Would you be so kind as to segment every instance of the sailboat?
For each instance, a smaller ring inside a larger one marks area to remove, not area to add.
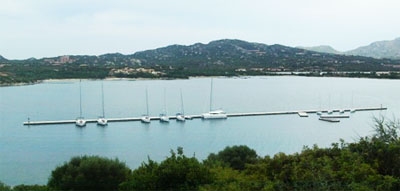
[[[351,102],[351,106],[350,113],[355,113],[356,111],[356,109],[354,107],[354,102],[353,104],[354,100],[353,102],[354,96],[352,92]]]
[[[149,116],[148,101],[148,91],[146,87],[146,112],[147,110],[146,114],[143,115],[141,119],[141,122],[144,123],[150,123],[151,120]]]
[[[84,118],[82,116],[82,101],[81,86],[81,79],[79,83],[80,97],[80,115],[76,120],[75,122],[76,126],[81,127],[87,126],[86,125],[86,120],[84,120]]]
[[[164,110],[162,114],[160,114],[160,122],[163,122],[168,123],[169,121],[169,116],[167,116],[166,100],[166,90],[164,87],[164,107],[163,111]]]
[[[176,118],[178,122],[179,121],[184,122],[185,120],[184,110],[183,99],[182,90],[180,91],[181,105],[181,112],[176,114]]]
[[[97,118],[97,124],[101,126],[107,126],[107,119],[105,117],[104,102],[104,96],[103,81],[101,85],[102,95],[102,116],[99,116],[98,120]]]
[[[322,115],[321,104],[321,98],[319,95],[319,109],[316,113],[318,114],[316,115],[320,115],[318,116]]]
[[[202,114],[202,118],[205,119],[225,119],[227,118],[227,114],[222,110],[221,109],[215,110],[212,109],[212,105],[213,83],[213,79],[211,79],[211,83],[210,98],[210,111],[207,113]]]
[[[330,110],[331,106],[331,96],[329,95],[329,110],[328,108],[327,113],[330,114],[328,115],[333,114],[333,110],[331,108]]]

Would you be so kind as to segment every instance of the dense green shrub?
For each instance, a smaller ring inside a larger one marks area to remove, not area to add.
[[[88,191],[93,190],[106,190],[108,191],[113,190],[117,190],[119,184],[127,180],[129,176],[130,170],[127,166],[116,159],[114,160],[99,157],[95,156],[84,156],[82,157],[74,157],[68,162],[52,171],[48,184],[49,187],[54,190],[84,190]]]
[[[200,185],[210,183],[212,179],[211,174],[207,168],[194,157],[186,157],[183,153],[183,148],[178,148],[176,153],[171,149],[171,156],[167,158],[159,164],[149,159],[148,163],[143,163],[138,169],[134,170],[130,180],[122,185],[121,186],[121,190],[197,190]]]
[[[258,157],[256,151],[246,146],[242,145],[241,146],[237,146],[227,147],[223,150],[219,152],[217,153],[219,154],[213,154],[213,153],[209,155],[206,162],[210,163],[221,162],[236,170],[242,170],[244,169],[246,164],[254,164],[257,160]]]

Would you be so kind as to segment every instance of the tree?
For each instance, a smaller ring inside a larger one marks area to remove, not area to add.
[[[119,189],[121,190],[125,190],[129,191],[134,190],[139,190],[143,191],[148,190],[148,191],[157,190],[157,186],[156,182],[158,181],[158,176],[159,164],[149,158],[147,163],[143,162],[141,166],[133,171],[128,181],[125,182],[120,185]]]
[[[113,160],[96,156],[83,156],[81,157],[74,157],[68,162],[52,171],[51,176],[49,180],[48,185],[51,189],[58,190],[84,190],[88,191],[93,190],[117,190],[119,185],[120,184],[128,179],[130,173],[130,169],[123,163],[122,163],[117,159]]]
[[[207,168],[202,164],[194,157],[186,157],[183,153],[182,148],[177,148],[178,154],[177,156],[175,152],[171,151],[171,156],[162,162],[160,163],[159,170],[158,184],[159,188],[169,190],[192,190],[197,189],[197,186],[210,182],[210,174]]]
[[[244,169],[246,164],[254,164],[257,160],[258,157],[256,151],[253,150],[246,146],[242,145],[241,146],[237,146],[227,147],[225,149],[221,151],[217,154],[210,154],[207,159],[206,163],[214,163],[219,161],[223,163],[236,170],[242,170]]]
[[[18,185],[13,187],[13,191],[45,191],[49,190],[47,186],[43,185],[27,185],[21,184],[23,185]]]
[[[366,162],[370,164],[375,166],[380,174],[385,175],[393,176],[400,179],[400,139],[398,135],[400,124],[400,122],[395,120],[388,120],[382,117],[378,118],[374,118],[374,127],[375,133],[373,136],[360,138],[360,140],[356,143],[349,144],[349,148],[352,152],[356,152],[361,154]],[[400,189],[400,185],[398,185],[399,190]]]
[[[0,181],[0,191],[10,191],[11,190],[10,186],[7,185]]]
[[[159,164],[149,159],[148,164],[144,163],[137,169],[133,171],[132,176],[129,181],[121,185],[120,189],[123,190],[197,190],[200,186],[211,182],[211,174],[207,168],[194,157],[186,157],[183,153],[183,149],[179,147],[176,154],[172,149],[171,152],[171,156],[167,158]]]

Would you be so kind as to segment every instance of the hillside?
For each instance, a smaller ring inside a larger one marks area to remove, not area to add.
[[[224,39],[204,44],[199,43],[188,46],[178,45],[173,45],[152,50],[141,51],[130,55],[125,55],[118,53],[111,53],[98,56],[84,55],[67,55],[50,58],[19,60],[4,60],[1,67],[0,84],[11,84],[21,82],[29,83],[45,79],[90,78],[122,77],[133,78],[187,78],[191,76],[216,76],[259,75],[270,75],[275,72],[306,72],[310,75],[318,75],[322,72],[334,72],[336,76],[338,72],[353,72],[398,71],[400,62],[387,59],[379,59],[357,56],[350,56],[322,53],[279,45],[268,45],[237,40]]]
[[[380,60],[356,56],[350,56],[327,54],[279,45],[267,45],[258,43],[254,43],[238,40],[220,40],[213,41],[208,44],[196,44],[189,46],[185,46],[175,45],[162,48],[135,53],[131,56],[139,60],[143,63],[150,65],[172,65],[197,67],[210,66],[223,66],[227,68],[247,67],[282,68],[282,70],[298,70],[298,69],[310,71],[315,70],[333,70],[338,71],[357,70],[362,71],[374,69],[375,70],[381,69],[381,63],[390,63],[393,61],[387,60]]]
[[[336,50],[330,46],[328,45],[319,45],[321,46],[308,47],[304,47],[300,46],[295,48],[297,48],[304,49],[317,52],[323,53],[338,54],[342,54],[341,52]]]
[[[303,49],[324,53],[339,54],[350,55],[359,56],[370,57],[379,59],[383,58],[390,59],[400,59],[400,38],[398,38],[393,40],[383,41],[374,42],[369,45],[360,47],[353,50],[342,52],[336,50],[331,47],[326,45],[310,47],[297,47]]]
[[[7,61],[7,59],[6,59],[2,56],[0,54],[0,62],[3,61]]]
[[[360,47],[359,48],[349,51],[345,52],[345,54],[352,55],[366,56],[370,57],[379,58],[383,58],[400,59],[400,38],[398,38],[393,40],[387,41],[380,41],[369,44],[371,45]]]

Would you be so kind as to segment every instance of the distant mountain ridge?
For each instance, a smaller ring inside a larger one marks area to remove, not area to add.
[[[318,46],[310,47],[305,47],[299,46],[295,48],[299,48],[308,50],[318,52],[324,53],[337,54],[342,54],[341,52],[336,50],[330,46],[328,45],[322,45]]]
[[[173,45],[152,50],[137,52],[128,57],[140,61],[141,65],[155,66],[153,65],[179,67],[195,69],[200,72],[193,75],[199,75],[206,69],[233,71],[244,68],[247,69],[275,71],[360,71],[383,70],[392,70],[386,65],[398,64],[389,59],[376,59],[367,57],[355,56],[351,56],[336,54],[320,53],[303,49],[290,47],[277,44],[271,45],[250,42],[234,39],[225,39],[208,42],[208,44],[197,43],[189,46],[179,45]]]
[[[363,46],[353,50],[345,52],[345,54],[350,55],[369,56],[367,57],[381,58],[400,59],[400,38],[395,38],[397,39],[391,40],[374,42],[367,46]]]
[[[313,71],[323,70],[334,71],[356,70],[363,71],[371,69],[375,70],[381,67],[382,64],[391,64],[392,61],[383,59],[383,60],[372,59],[367,57],[355,56],[348,56],[339,54],[325,53],[318,53],[317,49],[311,50],[290,47],[278,44],[270,45],[245,41],[236,39],[223,39],[212,41],[206,44],[200,43],[196,43],[192,45],[172,45],[151,50],[140,51],[132,54],[126,55],[118,53],[110,53],[97,56],[87,55],[67,55],[49,58],[18,60],[6,60],[9,62],[14,62],[22,63],[26,62],[33,63],[40,63],[54,65],[70,64],[106,66],[112,67],[127,66],[137,67],[144,66],[151,67],[160,66],[165,66],[191,68],[197,68],[199,71],[205,68],[212,68],[221,70],[234,70],[238,68],[267,68],[278,69],[284,71],[302,70]],[[320,46],[318,50],[334,52],[334,49],[328,46]]]
[[[0,54],[0,61],[7,61],[7,59],[6,59],[2,56]]]
[[[260,63],[265,62],[265,57],[270,57],[269,61],[271,61],[283,55],[289,56],[298,53],[304,52],[304,50],[278,45],[267,45],[259,43],[253,43],[235,39],[225,39],[213,41],[207,44],[197,43],[189,46],[179,45],[173,45],[152,50],[137,52],[131,55],[133,58],[141,60],[143,63],[164,64],[169,64],[176,65],[174,64],[193,65],[238,65],[242,64],[249,65],[260,65]]]
[[[371,43],[371,44],[357,48],[353,50],[342,52],[336,50],[329,46],[324,45],[320,46],[308,47],[299,47],[297,48],[302,48],[308,50],[325,53],[338,54],[350,55],[361,56],[377,58],[400,59],[400,38],[395,38],[397,39],[391,40],[379,41]]]
[[[286,46],[277,44],[273,45],[267,45],[260,43],[252,43],[241,40],[233,39],[223,39],[209,42],[208,44],[197,43],[189,46],[181,45],[172,45],[151,50],[140,51],[129,55],[125,55],[118,53],[108,53],[97,57],[106,58],[111,56],[115,58],[130,57],[130,58],[137,57],[149,59],[151,56],[155,56],[158,54],[163,54],[163,58],[157,57],[158,61],[159,60],[180,56],[200,56],[206,54],[210,56],[219,56],[206,51],[204,49],[211,49],[218,50],[217,47],[221,48],[223,44],[225,51],[224,55],[231,54],[240,54],[244,53],[248,54],[258,50],[266,50],[273,46],[279,47],[293,48]],[[335,49],[328,45],[324,45],[308,47],[301,46],[293,47],[295,49],[302,49],[322,53],[345,55],[349,55],[369,57],[380,59],[382,58],[395,59],[400,59],[400,37],[393,40],[389,40],[373,42],[369,45],[360,47],[353,50],[342,52]],[[0,61],[7,61],[9,60],[0,55]],[[79,55],[75,56],[69,55],[72,57],[88,57],[88,55]],[[173,51],[178,49],[182,52],[176,52],[172,54]],[[24,59],[27,60],[37,60],[34,58]],[[39,60],[43,60],[44,58],[38,59]],[[228,43],[230,47],[226,46]]]
[[[209,42],[208,44],[197,43],[192,45],[172,45],[151,50],[142,51],[127,55],[116,53],[103,54],[98,56],[84,55],[66,55],[49,58],[1,61],[1,67],[0,84],[31,83],[46,79],[80,79],[84,78],[99,79],[110,77],[129,78],[186,78],[194,76],[229,76],[252,75],[276,75],[276,72],[280,73],[316,75],[331,73],[333,75],[340,73],[358,76],[360,72],[369,72],[373,74],[378,71],[400,71],[400,60],[382,59],[377,59],[369,57],[322,53],[275,44],[269,45],[234,39],[224,39]],[[398,76],[388,76],[394,78]]]

